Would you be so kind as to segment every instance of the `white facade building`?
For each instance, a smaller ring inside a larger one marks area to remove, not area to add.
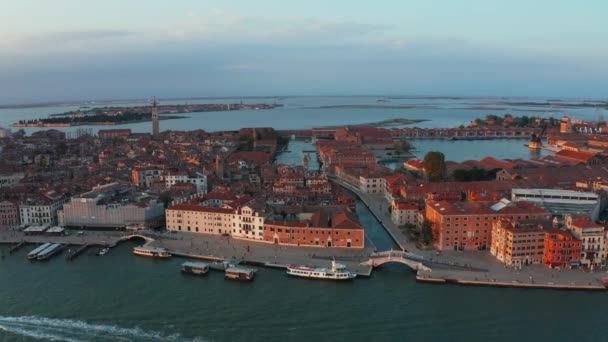
[[[132,193],[131,189],[123,187],[117,183],[112,183],[95,187],[92,191],[72,197],[70,202],[65,204],[62,211],[62,225],[72,227],[115,228],[123,228],[129,226],[141,228],[150,228],[159,225],[159,220],[162,224],[162,217],[164,213],[164,204],[154,199],[145,198],[146,196]]]
[[[391,218],[393,222],[398,225],[405,225],[407,224],[418,225],[418,218],[419,208],[418,203],[395,200],[393,200],[391,204]]]
[[[4,174],[0,174],[0,188],[7,187],[12,187],[18,184],[20,180],[24,179],[24,173],[20,172],[21,173]]]
[[[219,208],[206,206],[198,204],[179,204],[166,209],[166,224],[167,230],[222,235],[229,234],[236,238],[243,238],[255,240],[263,240],[264,218],[264,213],[255,209],[253,206],[247,205],[237,208],[233,208],[226,206]]]
[[[604,226],[593,222],[586,217],[576,216],[567,216],[565,220],[565,226],[570,230],[575,237],[581,240],[582,246],[581,265],[589,267],[594,267],[601,266],[603,260],[606,259],[605,238],[605,234],[606,234]]]
[[[207,176],[199,173],[197,173],[195,177],[190,177],[187,173],[183,172],[179,172],[175,173],[168,173],[164,176],[165,186],[168,189],[174,185],[178,183],[191,183],[195,185],[197,193],[203,193],[203,194],[207,192]]]
[[[134,185],[139,187],[146,188],[150,187],[153,183],[161,180],[161,176],[163,171],[161,168],[153,167],[139,167],[133,169],[132,174],[132,181]]]
[[[263,240],[264,220],[264,215],[256,210],[251,206],[245,206],[236,210],[236,211],[233,217],[233,221],[232,236],[257,240]]]
[[[57,224],[57,211],[62,208],[63,204],[68,200],[65,197],[54,192],[50,192],[46,196],[42,196],[34,199],[29,199],[22,203],[19,207],[20,221],[22,225],[36,225],[45,226],[43,225],[53,226]]]
[[[524,200],[550,212],[554,215],[558,216],[575,215],[582,215],[589,216],[592,221],[596,221],[599,217],[601,205],[601,198],[597,193],[570,190],[550,189],[512,189],[512,201]]]
[[[367,194],[377,194],[384,193],[384,178],[380,176],[375,177],[373,176],[365,176],[361,175],[359,178],[360,182],[360,192]]]
[[[234,215],[234,210],[232,209],[207,207],[199,205],[187,204],[180,204],[166,209],[166,228],[170,231],[182,231],[211,234],[230,234],[233,227]]]
[[[11,133],[11,130],[8,128],[6,128],[0,127],[0,138],[10,137]]]

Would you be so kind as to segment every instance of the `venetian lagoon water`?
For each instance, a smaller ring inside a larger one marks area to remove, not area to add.
[[[242,98],[205,99],[172,101],[163,101],[162,104],[207,103],[234,103],[242,101],[246,103],[281,103],[284,107],[268,110],[249,110],[222,112],[213,112],[178,114],[191,117],[186,119],[161,121],[161,130],[189,130],[201,128],[208,131],[229,130],[237,130],[243,127],[273,127],[279,129],[303,129],[324,126],[368,123],[397,118],[418,119],[431,120],[415,125],[421,127],[456,127],[460,125],[467,125],[476,118],[491,114],[501,115],[508,113],[515,115],[532,115],[544,117],[554,116],[558,118],[566,114],[580,119],[591,120],[598,119],[594,108],[565,109],[557,107],[533,107],[496,105],[496,101],[505,101],[510,100],[514,102],[535,101],[541,102],[548,99],[512,98],[491,99],[485,98],[445,99],[415,98],[389,99],[373,96],[360,96],[358,97],[298,97],[268,98]],[[50,106],[26,108],[0,108],[0,126],[6,127],[21,120],[37,119],[55,113],[77,110],[80,106]],[[136,132],[151,132],[151,122],[108,127],[129,128]],[[386,106],[414,106],[416,108],[387,108]],[[139,106],[143,103],[127,103],[119,105],[130,106]],[[362,108],[356,106],[385,106],[376,108]],[[95,130],[109,126],[89,126]],[[344,105],[356,107],[344,108],[330,108]],[[62,130],[73,130],[76,128],[58,128]],[[36,128],[29,128],[25,131],[39,130]],[[105,105],[87,104],[92,107]],[[376,102],[379,100],[388,102]]]
[[[415,282],[413,272],[401,265],[386,266],[376,271],[370,279],[361,278],[347,283],[312,281],[289,278],[280,270],[260,269],[256,280],[251,283],[225,282],[221,273],[214,271],[203,277],[184,276],[179,271],[180,259],[156,260],[132,255],[131,248],[137,244],[133,242],[119,246],[103,257],[86,254],[69,263],[59,257],[43,263],[26,261],[27,248],[0,261],[0,341],[52,340],[63,341],[313,341],[436,341],[455,340],[478,341],[512,341],[516,339],[543,341],[603,341],[608,331],[603,303],[608,299],[605,293],[565,292],[546,290],[500,289],[420,284]],[[370,234],[380,249],[392,245],[368,213],[363,213],[362,222],[377,232]]]
[[[180,275],[179,266],[183,259],[157,260],[133,256],[130,250],[136,243],[125,243],[103,257],[93,256],[91,251],[70,263],[59,257],[43,263],[30,263],[24,258],[30,247],[0,260],[0,341],[56,340],[61,341],[150,341],[154,340],[243,341],[307,341],[311,340],[394,341],[435,341],[456,340],[479,341],[545,340],[560,341],[599,341],[608,336],[608,322],[604,310],[607,294],[540,290],[479,288],[415,283],[413,272],[400,265],[389,265],[374,272],[371,279],[358,279],[349,283],[320,282],[288,278],[281,270],[261,269],[254,283],[225,282],[221,273],[211,273],[202,278]],[[186,120],[162,121],[163,129],[188,129],[203,128],[208,130],[235,129],[245,126],[273,126],[279,128],[304,128],[323,125],[370,122],[392,117],[431,118],[427,125],[458,125],[485,113],[466,110],[351,110],[305,109],[311,106],[309,97],[283,100],[290,104],[281,110],[207,113]],[[444,150],[448,159],[459,161],[492,155],[509,159],[530,156],[522,141],[493,141],[457,142],[429,140],[414,142],[420,154],[428,150]],[[358,212],[372,242],[380,250],[391,248],[394,244],[371,214],[358,202]],[[305,143],[292,144],[293,151],[282,155],[278,161],[299,164]],[[0,110],[0,126],[24,118],[22,109]],[[321,98],[316,103],[345,103],[354,99]],[[57,108],[31,109],[30,118],[39,117],[40,110],[55,113]],[[130,125],[135,131],[149,131],[150,123]],[[370,103],[376,100],[367,98],[359,101]],[[2,246],[2,254],[7,255],[7,247]]]

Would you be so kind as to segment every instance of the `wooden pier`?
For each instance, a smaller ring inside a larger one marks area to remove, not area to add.
[[[25,245],[27,244],[25,243],[27,242],[24,241],[20,242],[15,245],[11,246],[9,250],[9,254],[12,254],[18,250]]]
[[[72,251],[70,250],[71,251],[67,254],[66,255],[66,260],[70,261],[74,259],[81,254],[91,246],[90,244],[85,244]]]

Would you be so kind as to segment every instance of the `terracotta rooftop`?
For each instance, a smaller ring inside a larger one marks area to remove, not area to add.
[[[555,154],[557,157],[562,158],[570,159],[586,163],[596,156],[596,153],[581,151],[561,150]]]
[[[193,211],[202,212],[218,213],[222,213],[227,214],[234,213],[233,209],[220,208],[208,207],[200,205],[192,204],[179,204],[168,208],[167,210]]]

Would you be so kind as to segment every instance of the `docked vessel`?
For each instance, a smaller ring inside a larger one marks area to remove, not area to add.
[[[108,254],[106,253],[110,250],[108,249],[110,248],[106,247],[102,249],[98,252],[99,257],[100,256],[104,256],[102,255]]]
[[[40,252],[36,257],[37,260],[44,260],[48,259],[53,255],[61,250],[62,245],[57,243],[54,243],[49,246],[45,249]]]
[[[254,279],[255,274],[254,270],[244,268],[240,267],[236,267],[232,266],[234,267],[230,267],[225,270],[225,279],[244,281],[250,281]]]
[[[183,273],[197,275],[203,275],[208,273],[209,269],[209,265],[205,263],[197,262],[184,262],[181,266],[181,270]]]
[[[30,260],[36,259],[39,253],[46,249],[47,248],[52,244],[50,243],[44,243],[28,253],[27,258]]]
[[[162,258],[166,258],[171,257],[171,255],[166,249],[162,248],[154,247],[141,246],[139,247],[134,247],[133,249],[133,253],[137,255],[153,257]]]
[[[287,269],[287,274],[292,276],[306,278],[315,279],[338,280],[348,280],[356,278],[356,273],[346,270],[346,266],[341,264],[336,263],[333,259],[331,269],[325,268],[315,268],[304,266],[289,266]]]

